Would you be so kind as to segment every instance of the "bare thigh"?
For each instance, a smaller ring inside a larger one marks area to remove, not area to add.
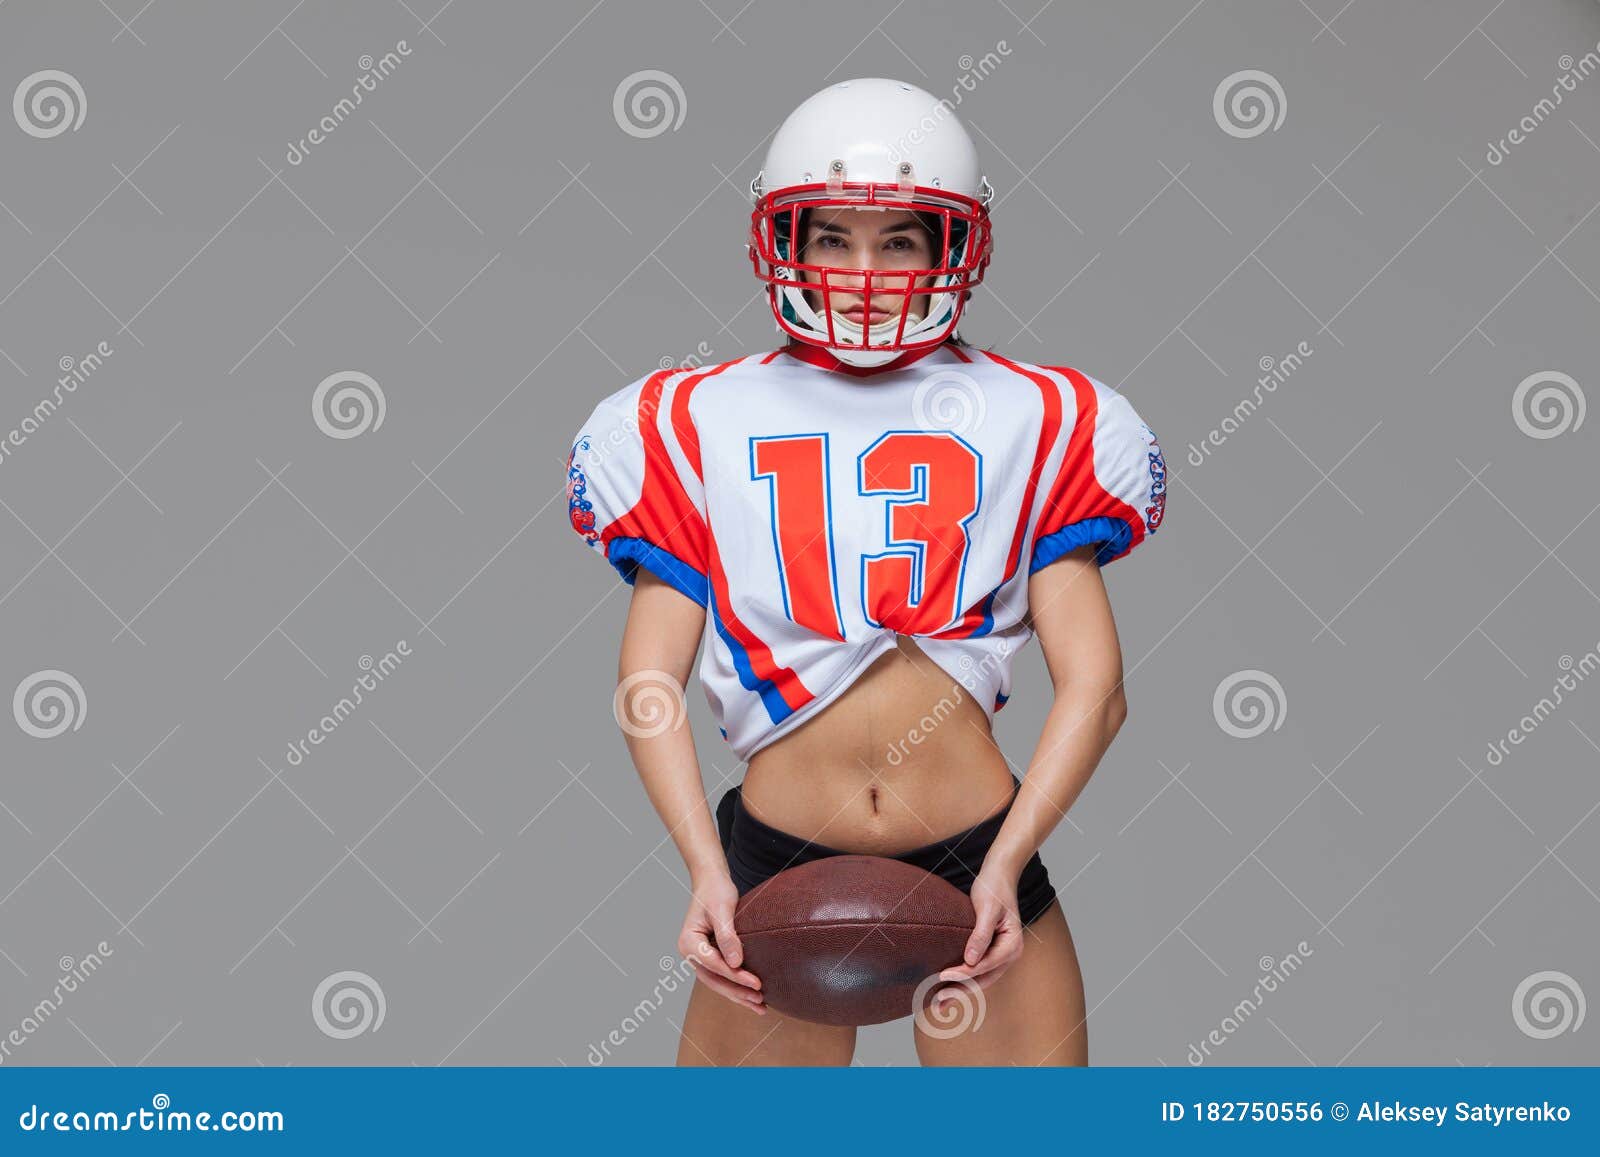
[[[967,1004],[948,1014],[948,1022],[930,1021],[931,1033],[917,1020],[914,1031],[916,1051],[925,1066],[1018,1065],[1087,1065],[1086,1005],[1081,974],[1072,938],[1058,900],[1032,923],[1025,928],[1024,950],[1016,961],[991,988],[970,995]]]
[[[763,1016],[715,993],[697,979],[693,985],[681,1035],[677,1062],[678,1066],[849,1066],[855,1053],[856,1028],[821,1025],[787,1017],[769,1007]]]

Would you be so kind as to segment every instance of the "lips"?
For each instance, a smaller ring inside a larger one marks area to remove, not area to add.
[[[864,310],[859,307],[854,307],[840,314],[854,324],[861,325],[864,315]],[[875,309],[871,313],[870,324],[876,325],[888,320],[891,316],[888,311]]]

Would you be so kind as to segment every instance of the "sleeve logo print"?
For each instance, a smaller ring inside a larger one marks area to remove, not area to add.
[[[1159,528],[1164,517],[1166,498],[1166,470],[1163,454],[1154,434],[1146,424],[1143,428],[1152,449],[1148,453],[1148,461],[1151,480],[1148,503],[1144,512],[1147,533],[1154,534]]]
[[[589,435],[583,434],[574,442],[567,461],[566,491],[571,525],[575,531],[586,539],[590,546],[601,549],[599,535],[596,530],[596,518],[591,502],[587,500],[588,480],[577,460],[578,451],[588,452],[590,448]]]

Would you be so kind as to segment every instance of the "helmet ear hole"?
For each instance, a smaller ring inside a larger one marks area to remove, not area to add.
[[[802,207],[797,214],[781,211],[772,213],[770,219],[775,250],[782,259],[797,264],[803,262],[810,207]]]

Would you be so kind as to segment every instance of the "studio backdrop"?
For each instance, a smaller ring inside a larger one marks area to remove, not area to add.
[[[944,97],[973,133],[994,188],[995,260],[961,324],[967,341],[1015,359],[1073,365],[1125,394],[1161,438],[1169,478],[1161,542],[1104,572],[1124,652],[1130,720],[1044,851],[1082,955],[1095,1064],[1575,1064],[1600,1060],[1585,1003],[1600,987],[1600,499],[1595,488],[1600,292],[1600,5],[1583,2],[843,2],[205,4],[10,0],[0,13],[0,295],[0,788],[0,1055],[6,1065],[670,1065],[691,977],[675,949],[689,879],[633,770],[611,703],[629,589],[573,536],[563,479],[571,435],[599,399],[658,367],[717,365],[780,344],[744,248],[756,168],[781,117],[831,80],[892,76]],[[1050,690],[1037,645],[1024,652],[996,738],[1020,773],[1037,741]],[[692,683],[687,698],[708,794],[744,775]],[[857,1064],[915,1063],[903,1022],[862,1031]]]

